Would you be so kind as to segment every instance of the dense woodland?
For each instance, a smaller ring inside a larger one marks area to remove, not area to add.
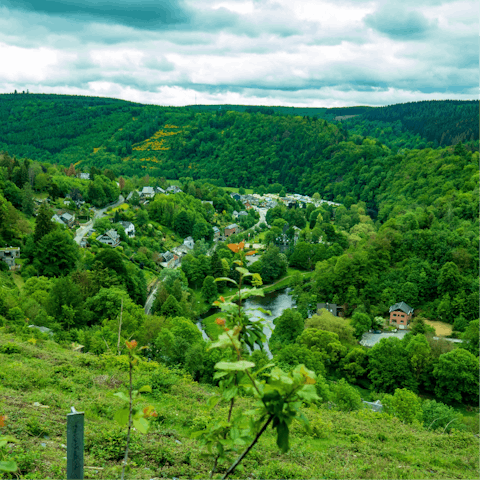
[[[478,114],[476,136],[473,130],[472,102],[423,102],[380,108],[358,107],[295,117],[274,107],[245,107],[245,111],[169,108],[139,105],[111,99],[18,94],[0,96],[0,208],[0,247],[21,247],[21,270],[14,273],[0,260],[0,331],[20,341],[56,342],[62,349],[81,344],[84,352],[115,366],[121,316],[121,344],[134,337],[144,349],[143,357],[164,372],[149,379],[159,400],[183,375],[210,388],[219,386],[215,365],[230,358],[228,352],[212,349],[195,324],[218,297],[233,298],[227,278],[239,282],[238,262],[242,260],[241,241],[263,244],[248,271],[261,276],[264,286],[280,282],[290,286],[297,305],[277,318],[269,346],[275,363],[289,373],[300,363],[316,373],[317,408],[344,412],[361,411],[362,399],[381,400],[385,407],[384,418],[395,418],[419,432],[428,431],[435,420],[438,435],[460,431],[478,433],[478,418],[469,415],[478,403],[478,260]],[[264,224],[253,208],[241,221],[232,215],[245,207],[231,196],[227,186],[278,194],[305,193],[341,204],[298,204],[291,209],[281,203],[268,210]],[[369,328],[384,328],[390,305],[403,300],[416,310],[411,330],[402,340],[393,337],[367,349],[357,342]],[[91,221],[95,231],[83,249],[73,239],[76,231],[53,223],[52,214],[64,209],[85,220],[133,191],[129,201]],[[161,254],[181,244],[190,235],[196,243],[177,269],[161,268]],[[166,187],[174,181],[183,191],[142,202],[137,192],[145,186]],[[451,325],[459,344],[436,339],[428,320],[438,320]],[[213,227],[222,229],[236,220],[242,231],[223,242],[213,242]],[[110,248],[95,238],[114,227],[121,237],[120,247]],[[341,304],[345,319],[315,308],[319,301]],[[259,369],[270,361],[263,350],[242,352]],[[222,319],[203,323],[212,341],[222,333]],[[152,289],[158,289],[149,315],[143,308]],[[136,232],[134,239],[126,235],[121,222],[133,222]],[[29,324],[51,328],[53,336],[28,328]],[[341,122],[326,120],[330,116],[359,115]],[[245,277],[244,285],[249,289],[258,277]],[[90,172],[90,180],[77,178],[80,172]],[[19,352],[7,352],[2,345],[0,355]]]

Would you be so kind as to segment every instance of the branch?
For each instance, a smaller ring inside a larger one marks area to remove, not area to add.
[[[257,442],[260,437],[264,432],[274,417],[270,416],[266,423],[265,423],[261,429],[257,434],[252,442],[247,448],[240,456],[230,467],[222,478],[222,480],[227,479],[230,474],[234,472],[236,468]]]

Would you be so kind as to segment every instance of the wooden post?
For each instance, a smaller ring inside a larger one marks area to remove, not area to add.
[[[67,414],[67,480],[84,480],[84,412],[77,412],[74,407],[71,407],[71,413]]]

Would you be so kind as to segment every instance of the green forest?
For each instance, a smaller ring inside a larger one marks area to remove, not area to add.
[[[64,415],[72,404],[85,410],[88,478],[120,477],[127,438],[131,434],[127,477],[222,478],[242,451],[249,451],[231,478],[474,478],[478,476],[479,264],[479,199],[478,103],[453,101],[421,102],[383,107],[349,107],[340,109],[228,106],[157,107],[104,98],[27,94],[0,95],[0,254],[21,250],[12,267],[0,260],[0,478],[59,478],[64,476]],[[261,325],[241,301],[287,288],[294,305],[275,316],[269,344]],[[400,338],[389,321],[390,307],[403,301],[415,311],[407,332]],[[372,330],[393,335],[368,348],[360,341]],[[127,434],[129,392],[135,397],[135,431]],[[316,307],[318,303],[338,304],[343,317]],[[119,241],[113,248],[100,240],[114,229]],[[367,408],[365,402],[381,402],[382,412]],[[226,227],[237,224],[238,232],[225,239]],[[66,213],[75,219],[68,225],[57,220]],[[15,470],[1,472],[6,463],[15,462]],[[146,198],[144,187],[157,189]]]

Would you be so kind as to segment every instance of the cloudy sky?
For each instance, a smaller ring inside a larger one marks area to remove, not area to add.
[[[406,0],[390,1],[334,0],[133,0],[0,0],[0,94],[27,89],[33,93],[55,93],[106,96],[161,105],[231,104],[282,105],[321,107],[361,105],[382,105],[432,99],[477,99],[479,86],[478,3],[472,0]]]

